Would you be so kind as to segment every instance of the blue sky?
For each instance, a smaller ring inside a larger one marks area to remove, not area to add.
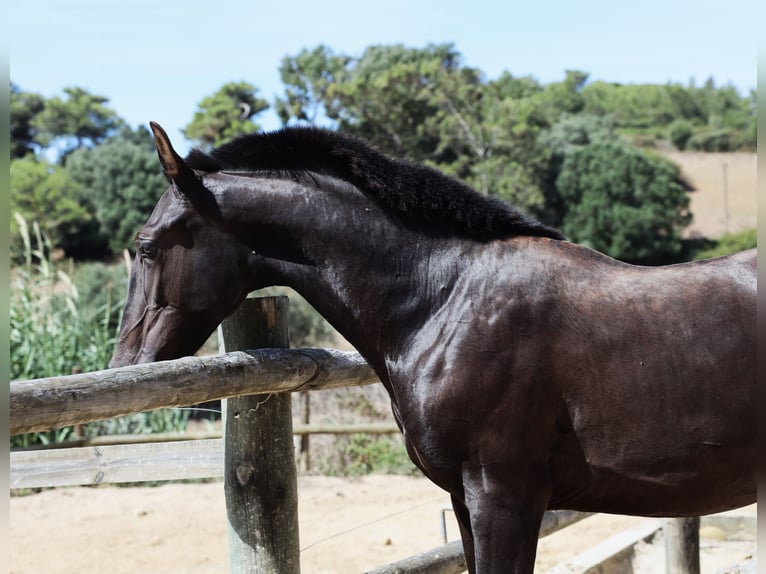
[[[516,76],[531,75],[544,83],[563,79],[566,68],[590,72],[590,79],[628,83],[703,82],[712,75],[718,85],[733,83],[743,94],[757,84],[757,9],[754,0],[647,0],[637,1],[543,0],[521,2],[514,0],[217,0],[40,0],[13,2],[10,8],[9,45],[11,80],[25,90],[55,96],[66,86],[78,86],[107,97],[118,114],[134,126],[154,120],[166,127],[180,152],[189,148],[177,130],[190,121],[199,101],[227,82],[244,80],[258,86],[260,95],[270,101],[282,91],[278,70],[282,57],[325,43],[334,51],[356,56],[368,45],[402,43],[413,48],[432,43],[453,42],[467,63],[494,79],[505,69]],[[280,126],[275,114],[267,112],[256,119],[268,130]]]

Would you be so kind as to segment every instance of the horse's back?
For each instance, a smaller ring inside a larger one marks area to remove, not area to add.
[[[755,493],[756,273],[755,249],[716,259],[656,268],[628,266],[586,253],[571,253],[570,277],[563,279],[560,329],[554,354],[556,380],[567,408],[562,426],[571,429],[571,436],[560,436],[563,451],[580,462],[580,474],[568,471],[569,481],[558,494],[563,502],[580,496],[585,507],[597,500],[605,511],[646,514],[682,514],[714,511],[750,502]],[[653,500],[654,507],[642,504],[640,500]]]

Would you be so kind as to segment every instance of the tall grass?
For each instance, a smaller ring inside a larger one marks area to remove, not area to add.
[[[107,272],[89,269],[86,274],[92,278],[86,286],[87,297],[83,298],[73,278],[75,271],[73,264],[69,263],[69,273],[56,266],[52,258],[53,246],[35,222],[31,226],[19,215],[15,214],[24,250],[22,264],[12,270],[10,312],[10,370],[12,379],[32,379],[105,369],[108,365],[118,332],[119,316],[124,303],[125,286],[106,279]],[[85,437],[108,434],[179,431],[185,429],[189,412],[176,409],[165,409],[84,425],[83,432]],[[52,431],[19,435],[10,439],[13,448],[64,441],[74,434],[74,426]],[[124,270],[121,275],[123,284],[128,283]]]
[[[112,301],[112,286],[106,285],[106,302],[88,322],[84,317],[78,289],[68,273],[56,267],[51,259],[52,246],[35,222],[32,226],[32,235],[25,220],[16,214],[24,247],[24,265],[13,270],[10,309],[11,342],[10,349],[12,379],[31,379],[72,373],[75,370],[88,371],[106,368],[116,338],[115,312],[119,312],[122,301]]]

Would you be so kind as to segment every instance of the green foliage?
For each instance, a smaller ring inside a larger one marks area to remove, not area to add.
[[[92,216],[79,199],[79,187],[64,168],[36,160],[31,154],[19,159],[12,160],[10,167],[10,211],[21,215],[24,219],[37,222],[52,246],[67,249],[76,244],[81,233],[91,225]],[[23,246],[20,242],[21,235],[17,218],[11,218],[12,254],[17,259],[23,256]]]
[[[451,44],[438,44],[419,49],[402,46],[369,46],[359,58],[334,53],[322,46],[312,51],[304,50],[295,57],[285,59],[281,68],[282,78],[287,84],[285,97],[277,103],[283,122],[294,120],[313,122],[322,117],[335,122],[337,129],[363,137],[391,155],[424,162],[463,179],[484,193],[494,193],[527,208],[540,207],[543,201],[540,179],[547,163],[546,151],[535,144],[539,131],[548,125],[547,112],[550,102],[542,99],[543,89],[533,78],[515,78],[506,72],[497,81],[485,82],[480,71],[463,65],[459,54]]]
[[[682,150],[686,149],[688,143],[694,132],[693,124],[689,121],[684,119],[679,119],[672,122],[668,127],[668,137],[671,142],[678,150]]]
[[[115,264],[106,264],[99,262],[83,262],[76,265],[72,264],[68,274],[72,279],[77,289],[79,301],[84,302],[78,305],[78,312],[84,324],[89,325],[99,323],[113,331],[118,329],[122,313],[122,305],[127,295],[129,274],[127,265],[122,262]]]
[[[254,86],[245,82],[232,82],[224,85],[212,95],[204,98],[199,104],[199,109],[194,115],[193,119],[182,131],[187,138],[195,142],[203,149],[208,149],[222,144],[240,135],[256,131],[261,128],[251,120],[256,115],[269,107],[268,101],[256,96],[258,89]]]
[[[738,134],[732,130],[726,129],[716,129],[714,130],[706,130],[698,132],[688,138],[687,144],[687,148],[691,150],[706,152],[728,152],[733,151],[740,146],[737,144]]]
[[[669,134],[674,144],[678,147],[679,143],[688,142],[690,148],[708,151],[727,151],[737,149],[755,149],[756,139],[756,106],[754,93],[743,99],[733,86],[716,87],[710,78],[703,86],[697,87],[692,83],[687,87],[676,84],[659,85],[655,84],[621,85],[601,81],[591,83],[583,88],[584,113],[611,117],[617,127],[627,133],[642,136],[665,133],[675,128],[676,135]],[[716,137],[702,135],[706,132],[716,132]],[[691,128],[694,133],[690,136],[686,133]],[[724,138],[723,131],[729,133]]]
[[[304,49],[296,57],[284,57],[279,70],[281,79],[285,87],[285,98],[276,97],[275,108],[284,125],[293,119],[313,125],[317,124],[321,118],[330,114],[337,116],[337,103],[333,95],[333,89],[341,80],[351,58],[344,56],[337,56],[326,46],[320,45],[312,50]]]
[[[617,126],[625,128],[649,128],[656,125],[665,126],[675,118],[671,109],[671,99],[665,86],[652,84],[622,85],[596,81],[583,88],[582,95],[584,105],[583,109],[584,113],[599,115],[609,115]]]
[[[88,313],[92,320],[85,322],[82,311],[88,303],[81,300],[80,293],[70,274],[56,267],[50,257],[51,245],[35,222],[31,234],[25,219],[16,217],[18,228],[24,247],[24,264],[13,271],[10,310],[11,342],[10,349],[12,379],[31,379],[71,373],[75,367],[88,371],[106,368],[116,336],[116,317],[125,302],[120,294],[115,294],[111,285],[104,286],[104,303]]]
[[[537,144],[548,151],[548,162],[545,171],[541,177],[544,200],[542,208],[536,210],[536,215],[547,224],[557,227],[561,226],[568,206],[560,193],[556,183],[566,156],[591,144],[622,141],[608,116],[598,116],[586,114],[565,114],[561,115],[556,123],[541,132]]]
[[[582,93],[588,77],[587,73],[575,70],[565,70],[565,80],[558,82],[553,82],[545,86],[541,95],[540,99],[545,107],[548,118],[550,122],[554,122],[563,114],[576,114],[582,112],[584,105],[584,101]]]
[[[156,152],[152,141],[145,130],[140,132],[123,131],[123,137],[111,139],[96,147],[78,150],[71,155],[67,162],[67,169],[82,191],[79,195],[80,201],[87,205],[95,216],[101,241],[105,241],[113,253],[121,253],[123,249],[132,248],[135,234],[147,220],[160,196],[168,184],[159,168]],[[88,243],[95,240],[91,237],[83,237]]]
[[[757,229],[747,229],[736,233],[726,234],[714,241],[714,245],[708,248],[701,250],[694,254],[694,259],[705,259],[717,257],[753,248],[757,246]]]
[[[619,259],[632,262],[650,263],[675,258],[681,253],[680,231],[692,220],[688,210],[689,199],[685,187],[679,182],[679,170],[673,163],[621,144],[601,143],[588,146],[567,155],[557,181],[558,190],[567,207],[563,220],[563,232],[574,241],[585,244]]]
[[[128,434],[142,434],[182,432],[186,429],[190,414],[190,409],[166,408],[122,416],[86,424],[84,431],[84,437],[89,438],[97,436]]]
[[[395,474],[415,474],[420,473],[410,459],[400,436],[373,435],[367,434],[352,434],[342,447],[343,469],[344,474],[348,476],[356,476],[374,473]]]
[[[57,143],[60,147],[63,161],[71,152],[84,146],[92,146],[97,145],[116,132],[123,123],[114,110],[107,107],[108,98],[91,94],[79,87],[64,87],[65,99],[57,96],[45,101],[44,109],[32,119],[32,123],[37,132],[36,141],[45,148]]]
[[[12,272],[12,294],[10,304],[10,373],[12,379],[31,379],[72,373],[74,369],[94,370],[106,367],[117,331],[108,319],[122,307],[123,300],[108,300],[89,322],[84,321],[80,311],[82,307],[79,293],[70,275],[55,267],[50,258],[51,246],[35,222],[32,234],[25,220],[18,215],[17,220],[18,233],[24,246],[24,264]],[[34,444],[48,444],[65,440],[72,435],[72,426],[47,432],[19,435],[11,439],[11,447],[25,447]]]
[[[37,131],[34,125],[34,118],[44,110],[45,100],[41,95],[23,91],[11,82],[10,93],[10,107],[11,159],[16,159],[35,152]]]
[[[459,177],[482,193],[498,195],[522,208],[533,209],[542,207],[543,199],[540,181],[547,162],[548,152],[537,144],[538,136],[547,123],[543,109],[536,97],[523,95],[530,85],[522,86],[507,74],[499,83],[480,84],[477,77],[465,74],[454,74],[436,99],[440,109],[439,114],[433,118],[434,124],[433,131],[439,140],[438,155],[430,163],[443,170]]]
[[[451,44],[429,45],[422,49],[411,49],[400,45],[368,47],[359,59],[351,59],[340,81],[328,92],[335,98],[328,110],[329,117],[338,120],[338,129],[354,134],[373,142],[383,150],[395,156],[407,157],[416,161],[426,161],[434,157],[439,143],[432,118],[440,112],[439,97],[459,73],[464,80],[472,81],[477,72],[465,69],[461,75],[460,56]]]
[[[67,272],[57,267],[50,258],[51,246],[37,224],[33,222],[31,234],[26,221],[18,216],[16,225],[24,247],[24,264],[12,271],[12,294],[10,304],[10,371],[12,380],[23,380],[70,374],[75,371],[87,372],[106,368],[116,340],[119,316],[124,305],[127,277],[126,269],[92,264]],[[179,431],[185,428],[188,412],[177,409],[162,409],[85,425],[85,438],[103,434]],[[51,431],[12,436],[11,446],[17,448],[65,441],[73,437],[73,426]]]
[[[614,128],[612,120],[607,116],[599,116],[587,114],[569,114],[565,113],[559,117],[558,121],[540,134],[540,143],[551,151],[553,155],[563,158],[566,154],[591,144],[609,142],[615,142],[620,139]]]

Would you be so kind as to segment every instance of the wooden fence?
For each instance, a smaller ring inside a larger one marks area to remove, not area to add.
[[[222,439],[109,445],[11,453],[11,488],[223,477],[227,509],[231,572],[299,573],[296,471],[290,401],[291,392],[372,384],[379,381],[359,354],[332,350],[278,348],[287,346],[286,297],[249,299],[219,328],[225,353],[209,357],[195,357],[45,379],[12,382],[10,394],[10,435],[41,431],[160,408],[186,406],[224,398],[224,435]],[[463,572],[466,568],[460,544],[454,543],[379,569],[375,573]],[[546,513],[540,535],[544,536],[588,516],[581,512],[553,511]],[[267,456],[269,465],[257,464]]]

